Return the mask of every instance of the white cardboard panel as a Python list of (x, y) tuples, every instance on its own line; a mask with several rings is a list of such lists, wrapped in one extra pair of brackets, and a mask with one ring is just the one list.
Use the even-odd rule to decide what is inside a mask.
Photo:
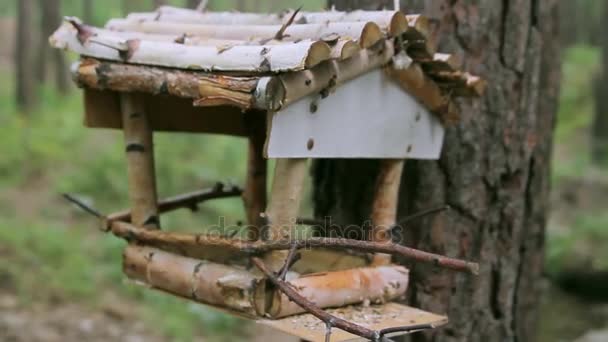
[[(445, 132), (439, 120), (398, 85), (389, 79), (381, 70), (376, 70), (337, 88), (335, 92), (325, 99), (313, 96), (301, 100), (282, 111), (272, 115), (272, 124), (266, 150), (268, 158), (366, 158), (389, 159), (438, 159), (442, 148)], [(311, 113), (311, 105), (316, 100), (318, 109), (315, 113)], [(314, 145), (309, 151), (310, 141), (314, 141)]]

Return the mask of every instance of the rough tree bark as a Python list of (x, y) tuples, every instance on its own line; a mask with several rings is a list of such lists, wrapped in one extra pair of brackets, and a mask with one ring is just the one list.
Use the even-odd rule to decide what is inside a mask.
[[(400, 200), (400, 216), (448, 203), (454, 210), (413, 223), (394, 238), (417, 248), (482, 262), (479, 278), (460, 275), (419, 265), (412, 265), (412, 285), (409, 291), (409, 303), (427, 310), (449, 314), (451, 323), (444, 329), (411, 337), (416, 341), (530, 341), (534, 339), (541, 274), (543, 267), (544, 230), (547, 218), (551, 150), (560, 77), (557, 0), (515, 0), (498, 2), (493, 0), (400, 1), (408, 11), (425, 13), (436, 23), (434, 31), (442, 51), (461, 55), (465, 69), (483, 77), (488, 81), (488, 88), (483, 99), (462, 102), (462, 122), (448, 129), (444, 152), (440, 161), (408, 161), (405, 168)], [(313, 167), (316, 213), (318, 217), (331, 216), (335, 222), (360, 223), (369, 219), (371, 195), (378, 170), (378, 162), (355, 161), (318, 161)], [(393, 1), (354, 1), (336, 0), (329, 2), (342, 9), (393, 7)]]
[(35, 59), (34, 52), (34, 38), (32, 30), (33, 24), (34, 0), (18, 0), (17, 34), (15, 52), (16, 78), (16, 83), (15, 95), (17, 106), (22, 112), (26, 113), (37, 103), (36, 86), (35, 71), (33, 67)]
[[(608, 84), (605, 83), (608, 81), (608, 37), (602, 34), (600, 40), (602, 51), (602, 72), (595, 81), (595, 105), (596, 103), (594, 122), (592, 130), (592, 158), (595, 163), (601, 166), (606, 166), (608, 163), (608, 104), (606, 101), (606, 95), (608, 95)], [(608, 14), (608, 3), (603, 2), (603, 15)], [(608, 29), (608, 21), (601, 24)]]
[[(69, 91), (71, 83), (68, 73), (69, 72), (64, 52), (57, 49), (52, 49), (47, 42), (48, 38), (61, 23), (61, 0), (40, 0), (41, 16), (41, 40), (41, 47), (38, 56), (38, 68), (37, 75), (39, 81), (44, 82), (50, 69), (55, 79), (55, 85), (57, 89), (61, 94), (65, 94)], [(51, 68), (49, 68), (49, 61), (51, 61)]]

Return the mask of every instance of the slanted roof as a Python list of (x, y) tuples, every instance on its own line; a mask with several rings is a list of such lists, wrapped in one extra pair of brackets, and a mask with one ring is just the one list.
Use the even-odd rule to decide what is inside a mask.
[(164, 6), (151, 13), (133, 13), (123, 19), (111, 19), (103, 29), (86, 25), (76, 18), (69, 18), (50, 38), (52, 46), (75, 52), (85, 57), (74, 69), (76, 81), (85, 88), (123, 92), (132, 91), (170, 95), (194, 100), (194, 106), (234, 106), (244, 110), (256, 109), (278, 111), (306, 96), (319, 93), (325, 96), (335, 88), (374, 69), (384, 68), (402, 87), (430, 110), (438, 114), (447, 122), (458, 117), (453, 97), (479, 95), (485, 86), (481, 79), (458, 70), (459, 64), (453, 56), (436, 52), (429, 36), (428, 19), (420, 15), (406, 15), (399, 11), (309, 12), (289, 11), (278, 14), (266, 14), (223, 12), (205, 12)]

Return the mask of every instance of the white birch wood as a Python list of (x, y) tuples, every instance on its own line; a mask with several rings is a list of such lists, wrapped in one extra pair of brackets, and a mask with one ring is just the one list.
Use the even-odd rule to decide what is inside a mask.
[[(192, 46), (211, 46), (215, 47), (220, 51), (229, 49), (238, 46), (254, 46), (267, 47), (279, 45), (290, 45), (296, 43), (292, 41), (286, 41), (272, 40), (268, 41), (258, 40), (251, 41), (228, 39), (207, 38), (198, 36), (188, 36), (172, 34), (165, 34), (145, 33), (134, 31), (115, 31), (87, 26), (93, 32), (98, 35), (107, 36), (112, 36), (125, 39), (136, 39), (169, 43), (174, 43), (178, 41), (183, 45)], [(362, 49), (355, 40), (339, 39), (335, 42), (332, 42), (330, 56), (333, 59), (343, 60), (351, 57)], [(323, 49), (316, 49), (320, 51), (320, 56), (322, 59), (324, 54)], [(312, 42), (314, 41), (306, 39), (298, 43)]]
[[(128, 62), (130, 63), (199, 70), (246, 71), (254, 72), (263, 71), (297, 71), (311, 67), (320, 60), (329, 59), (330, 55), (330, 50), (326, 43), (307, 41), (286, 45), (256, 46), (236, 46), (223, 50), (213, 46), (187, 46), (180, 44), (157, 41), (140, 40), (135, 46), (129, 47), (129, 40), (116, 35), (106, 34), (99, 34), (89, 39), (83, 46), (77, 38), (78, 31), (70, 24), (65, 22), (53, 35), (50, 39), (51, 45), (57, 48), (66, 49), (85, 56), (125, 62), (125, 54), (129, 54)], [(309, 63), (311, 55), (316, 63)]]
[[(334, 93), (323, 99), (313, 95), (300, 100), (284, 110), (273, 115), (269, 138), (267, 145), (267, 157), (272, 158), (348, 158), (439, 159), (444, 138), (444, 129), (438, 118), (430, 112), (402, 89), (380, 70), (375, 70), (337, 88)], [(314, 114), (310, 111), (315, 105), (318, 109)]]
[[(207, 12), (203, 13), (192, 10), (167, 6), (163, 6), (155, 12), (133, 13), (127, 16), (127, 20), (138, 21), (154, 21), (214, 25), (280, 25), (286, 22), (294, 12), (288, 11), (280, 15), (274, 14), (230, 12)], [(343, 22), (374, 22), (385, 31), (395, 35), (403, 33), (408, 28), (408, 21), (405, 14), (399, 11), (368, 11), (358, 10), (350, 12), (335, 11), (317, 12), (300, 12), (295, 18), (295, 23), (320, 24)]]
[[(121, 31), (136, 31), (140, 32), (182, 35), (183, 34), (200, 36), (210, 38), (244, 40), (272, 39), (280, 30), (282, 25), (207, 25), (154, 21), (136, 21), (125, 19), (112, 19), (106, 25), (107, 29)], [(289, 26), (285, 32), (285, 40), (289, 41), (307, 39), (320, 40), (330, 35), (336, 35), (343, 39), (357, 40), (363, 48), (370, 47), (384, 37), (379, 26), (372, 22), (341, 22), (339, 23), (311, 24), (297, 24)]]
[[(328, 272), (310, 275), (301, 278), (290, 280), (290, 284), (296, 288), (301, 295), (321, 308), (342, 307), (349, 305), (361, 303), (367, 299), (372, 303), (382, 303), (389, 302), (403, 296), (408, 288), (409, 278), (409, 272), (404, 266), (383, 266), (374, 268), (364, 268), (333, 272)], [(269, 313), (273, 319), (307, 312), (303, 308), (291, 301), (283, 293), (277, 292)]]

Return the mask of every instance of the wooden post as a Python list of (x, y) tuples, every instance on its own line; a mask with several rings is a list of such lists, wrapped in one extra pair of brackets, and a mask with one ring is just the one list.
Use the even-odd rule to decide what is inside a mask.
[[(296, 219), (298, 215), (300, 207), (304, 180), (308, 171), (307, 163), (308, 159), (277, 159), (271, 195), (267, 213), (270, 224), (268, 235), (263, 237), (268, 240), (284, 240), (294, 238), (293, 234), (296, 224)], [(288, 251), (277, 251), (269, 254), (265, 261), (270, 268), (276, 271), (284, 264)]]
[[(396, 222), (397, 215), (399, 191), (404, 164), (404, 160), (398, 160), (388, 159), (382, 161), (380, 171), (377, 180), (376, 187), (371, 216), (372, 224), (372, 228), (370, 240), (377, 242), (391, 242), (391, 229)], [(391, 263), (391, 259), (390, 255), (384, 254), (375, 254), (372, 264), (376, 266), (381, 265), (387, 265)]]
[(126, 149), (130, 200), (132, 209), (132, 220), (133, 224), (151, 229), (160, 229), (160, 222), (157, 205), (157, 195), (155, 173), (153, 143), (153, 133), (145, 111), (144, 100), (140, 95), (121, 93), (121, 107)]
[(265, 115), (254, 115), (257, 113), (245, 113), (246, 125), (249, 131), (249, 139), (247, 172), (243, 196), (249, 228), (247, 232), (247, 238), (252, 241), (257, 241), (260, 237), (260, 232), (265, 223), (261, 215), (267, 207), (267, 161), (264, 157), (264, 148), (266, 137), (266, 124)]

